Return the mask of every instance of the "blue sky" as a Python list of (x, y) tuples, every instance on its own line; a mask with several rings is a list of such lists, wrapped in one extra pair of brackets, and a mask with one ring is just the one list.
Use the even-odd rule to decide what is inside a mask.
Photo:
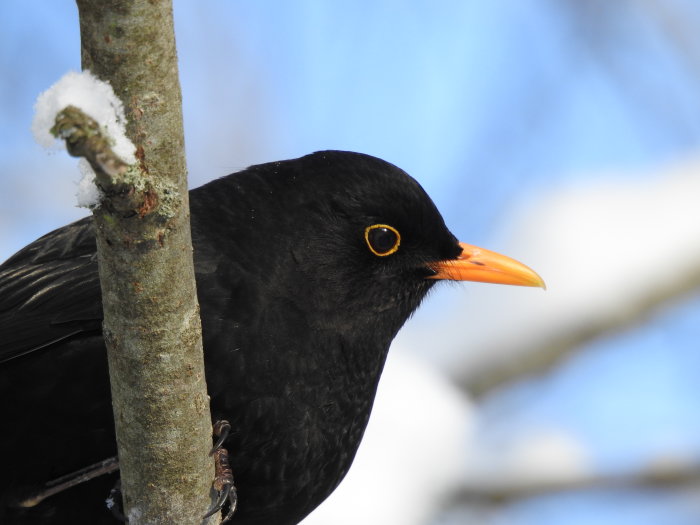
[[(510, 207), (523, 205), (541, 193), (576, 180), (612, 177), (643, 178), (665, 163), (697, 154), (700, 137), (700, 79), (694, 66), (700, 41), (692, 36), (681, 52), (638, 3), (628, 0), (614, 4), (590, 2), (601, 10), (587, 14), (574, 3), (533, 0), (402, 2), (395, 0), (340, 2), (304, 1), (175, 1), (190, 181), (193, 186), (253, 163), (292, 157), (322, 149), (349, 149), (377, 155), (404, 168), (425, 186), (461, 240), (486, 245), (504, 225)], [(695, 413), (699, 382), (697, 348), (700, 305), (697, 301), (663, 312), (634, 331), (594, 343), (552, 375), (506, 393), (516, 422), (554, 421), (585, 437), (600, 465), (628, 466), (650, 451), (673, 443), (699, 451), (700, 428)], [(72, 206), (75, 161), (62, 154), (48, 155), (33, 143), (29, 129), (35, 97), (70, 69), (79, 69), (79, 39), (76, 9), (72, 1), (6, 0), (0, 4), (0, 180), (0, 259), (42, 234), (86, 213)], [(507, 524), (653, 523), (619, 515), (617, 499), (590, 493), (574, 504), (572, 497), (553, 497), (510, 508)], [(686, 525), (690, 517), (668, 497), (655, 504), (655, 523)], [(677, 0), (666, 4), (685, 24), (698, 26), (700, 14), (692, 2)], [(619, 505), (629, 509), (651, 505), (644, 495), (626, 494)], [(427, 308), (439, 311), (438, 293)], [(579, 522), (567, 514), (573, 505)]]

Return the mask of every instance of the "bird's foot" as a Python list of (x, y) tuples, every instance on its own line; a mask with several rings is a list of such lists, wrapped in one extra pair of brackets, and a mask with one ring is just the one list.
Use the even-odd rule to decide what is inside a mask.
[(236, 488), (234, 484), (233, 476), (228, 457), (228, 451), (222, 445), (228, 436), (231, 427), (228, 421), (224, 420), (218, 420), (213, 427), (213, 434), (217, 439), (210, 453), (214, 456), (215, 466), (215, 478), (213, 482), (213, 487), (218, 494), (217, 500), (212, 507), (203, 517), (205, 519), (221, 511), (227, 501), (229, 505), (228, 511), (220, 523), (224, 523), (230, 520), (234, 515), (238, 501)]

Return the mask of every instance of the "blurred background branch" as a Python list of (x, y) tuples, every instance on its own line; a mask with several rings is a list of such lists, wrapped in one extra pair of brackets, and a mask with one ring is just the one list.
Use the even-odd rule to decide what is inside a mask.
[(469, 395), (475, 398), (479, 398), (501, 388), (507, 388), (512, 383), (550, 372), (564, 360), (583, 350), (586, 344), (614, 333), (631, 329), (644, 323), (662, 309), (674, 304), (680, 303), (700, 294), (700, 258), (686, 274), (674, 275), (674, 279), (661, 288), (654, 287), (630, 304), (609, 316), (596, 318), (582, 318), (580, 325), (566, 325), (563, 330), (547, 332), (540, 338), (529, 338), (521, 341), (521, 346), (509, 348), (507, 352), (501, 349), (481, 348), (477, 350), (502, 356), (504, 358), (463, 370), (456, 380)]
[(660, 464), (636, 472), (618, 473), (595, 473), (584, 476), (558, 480), (546, 479), (538, 479), (534, 474), (530, 479), (516, 480), (505, 478), (501, 480), (490, 480), (478, 479), (462, 487), (460, 491), (454, 494), (450, 504), (455, 506), (469, 504), (485, 505), (483, 504), (500, 505), (513, 500), (549, 495), (564, 491), (609, 490), (687, 489), (700, 490), (700, 464), (674, 464), (666, 465)]

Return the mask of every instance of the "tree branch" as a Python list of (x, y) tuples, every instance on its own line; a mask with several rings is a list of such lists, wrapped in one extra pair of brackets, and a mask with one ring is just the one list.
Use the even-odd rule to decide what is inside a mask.
[(557, 480), (543, 479), (511, 480), (507, 479), (495, 481), (479, 480), (463, 486), (453, 494), (450, 500), (450, 506), (479, 503), (501, 504), (505, 502), (566, 491), (597, 489), (623, 489), (627, 490), (638, 489), (676, 487), (684, 485), (700, 486), (700, 464), (681, 464), (653, 465), (639, 471), (630, 473), (593, 474)]
[(211, 482), (214, 478), (213, 463), (207, 452), (211, 446), (211, 422), (205, 382), (201, 333), (192, 257), (180, 95), (171, 6), (170, 1), (77, 0), (80, 18), (83, 69), (90, 69), (98, 78), (109, 81), (127, 110), (127, 134), (136, 147), (137, 164), (129, 167), (111, 153), (109, 142), (92, 123), (68, 107), (54, 129), (67, 138), (71, 152), (86, 157), (96, 173), (98, 184), (106, 194), (94, 212), (104, 313), (103, 332), (107, 346), (125, 514), (131, 523), (200, 523), (211, 502)]
[(457, 383), (474, 398), (482, 398), (494, 391), (513, 382), (542, 374), (547, 372), (582, 349), (584, 345), (600, 338), (627, 330), (643, 322), (660, 311), (697, 295), (700, 288), (700, 265), (678, 275), (664, 286), (649, 290), (628, 305), (613, 314), (583, 319), (576, 326), (566, 325), (559, 331), (551, 331), (536, 339), (523, 340), (521, 347), (515, 351), (506, 352), (499, 348), (485, 348), (477, 350), (487, 355), (502, 355), (502, 359), (489, 361), (457, 372)]

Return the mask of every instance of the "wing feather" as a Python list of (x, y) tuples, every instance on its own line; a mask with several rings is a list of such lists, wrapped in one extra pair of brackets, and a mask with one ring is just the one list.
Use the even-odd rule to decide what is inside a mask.
[(102, 307), (92, 218), (88, 217), (49, 233), (23, 249), (0, 266), (0, 363), (43, 349), (87, 333), (92, 334), (101, 331)]

